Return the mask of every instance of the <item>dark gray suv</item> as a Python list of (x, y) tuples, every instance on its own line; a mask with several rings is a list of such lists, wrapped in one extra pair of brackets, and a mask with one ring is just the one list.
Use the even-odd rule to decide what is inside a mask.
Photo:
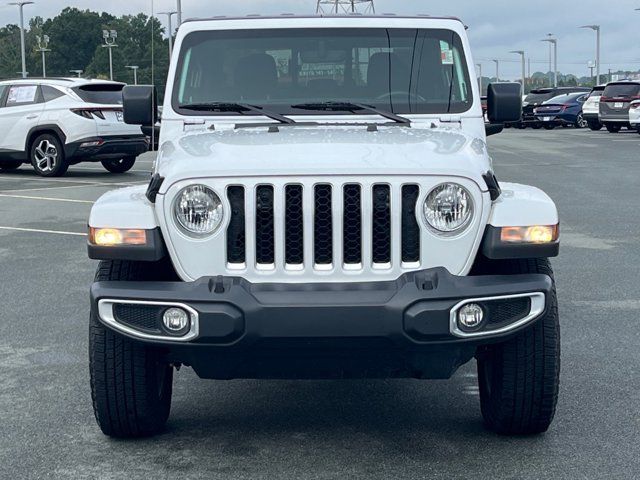
[(620, 131), (622, 127), (631, 128), (629, 121), (629, 115), (630, 105), (632, 101), (640, 99), (640, 82), (636, 81), (622, 81), (608, 83), (600, 100), (599, 111), (600, 122), (605, 126), (610, 133), (616, 133)]

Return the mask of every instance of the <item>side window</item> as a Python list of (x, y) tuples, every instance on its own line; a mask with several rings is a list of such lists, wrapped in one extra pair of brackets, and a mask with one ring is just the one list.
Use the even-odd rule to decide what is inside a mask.
[(4, 107), (5, 100), (4, 99), (4, 95), (7, 89), (7, 86), (5, 85), (0, 85), (0, 108)]
[(5, 107), (20, 106), (41, 103), (38, 86), (36, 85), (14, 85), (9, 88)]
[(65, 95), (64, 93), (57, 89), (46, 85), (42, 85), (41, 90), (42, 96), (45, 103)]

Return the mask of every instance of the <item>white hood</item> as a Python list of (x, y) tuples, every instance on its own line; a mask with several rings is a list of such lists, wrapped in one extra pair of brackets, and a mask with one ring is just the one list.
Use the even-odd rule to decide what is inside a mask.
[(476, 182), (482, 190), (487, 190), (481, 176), (490, 169), (490, 161), (483, 139), (471, 137), (457, 129), (391, 126), (380, 126), (377, 131), (369, 132), (365, 126), (328, 126), (298, 127), (280, 126), (277, 132), (269, 132), (267, 127), (191, 133), (182, 137), (176, 142), (168, 141), (163, 144), (158, 159), (157, 172), (165, 178), (161, 193), (177, 181), (191, 178), (218, 177), (363, 175), (437, 175), (466, 177)]

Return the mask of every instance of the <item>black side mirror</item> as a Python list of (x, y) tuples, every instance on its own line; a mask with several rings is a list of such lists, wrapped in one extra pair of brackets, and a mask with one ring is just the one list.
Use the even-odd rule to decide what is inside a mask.
[(517, 122), (521, 120), (522, 112), (522, 106), (521, 85), (518, 83), (493, 83), (488, 86), (487, 105), (487, 113), (490, 124), (501, 124), (509, 122)]
[(157, 92), (155, 86), (143, 85), (145, 86), (129, 86), (124, 86), (123, 93), (123, 118), (125, 123), (133, 125), (150, 126), (154, 126), (158, 118)]

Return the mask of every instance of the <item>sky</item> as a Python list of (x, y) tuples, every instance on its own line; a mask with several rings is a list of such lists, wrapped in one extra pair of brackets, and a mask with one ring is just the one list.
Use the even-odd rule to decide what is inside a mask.
[[(558, 39), (558, 71), (584, 76), (589, 73), (588, 62), (595, 60), (595, 32), (577, 28), (587, 24), (600, 24), (602, 29), (602, 71), (640, 70), (640, 46), (638, 42), (640, 19), (640, 0), (529, 0), (524, 2), (515, 0), (374, 0), (377, 13), (452, 15), (461, 18), (469, 27), (469, 35), (475, 62), (483, 64), (483, 76), (495, 76), (495, 64), (492, 59), (500, 59), (500, 78), (515, 79), (520, 77), (520, 62), (517, 56), (508, 52), (523, 49), (531, 63), (531, 72), (549, 70), (549, 44), (539, 41), (552, 32)], [(218, 15), (234, 15), (288, 13), (309, 14), (315, 12), (316, 0), (182, 0), (183, 17), (206, 17)], [(66, 7), (104, 11), (117, 15), (151, 11), (153, 1), (156, 12), (175, 9), (176, 0), (111, 0), (104, 2), (93, 0), (34, 0), (36, 5), (25, 6), (25, 21), (35, 14), (45, 17), (54, 16)], [(7, 6), (8, 0), (0, 0), (0, 25), (18, 22), (18, 11), (16, 6)]]

